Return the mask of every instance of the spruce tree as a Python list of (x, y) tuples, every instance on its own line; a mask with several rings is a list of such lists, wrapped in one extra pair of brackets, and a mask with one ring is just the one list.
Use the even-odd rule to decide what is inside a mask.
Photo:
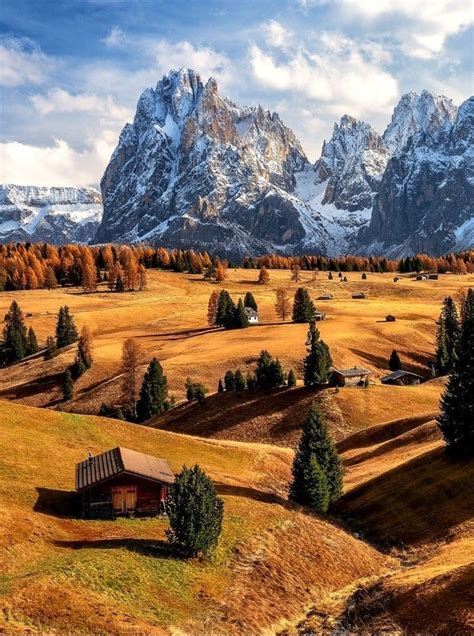
[(63, 400), (67, 401), (72, 399), (74, 391), (74, 385), (72, 377), (70, 370), (67, 370), (64, 375), (62, 384), (62, 388)]
[(329, 496), (329, 504), (333, 503), (341, 496), (343, 484), (342, 479), (342, 465), (336, 448), (329, 435), (324, 415), (318, 406), (314, 402), (310, 408), (307, 418), (304, 424), (301, 438), (295, 456), (292, 469), (293, 478), (290, 487), (290, 498), (301, 504), (311, 506), (314, 499), (312, 493), (312, 482), (308, 484), (308, 475), (315, 479), (314, 459), (326, 477)]
[(327, 512), (329, 504), (329, 491), (328, 482), (325, 474), (317, 460), (315, 454), (311, 454), (309, 461), (304, 473), (306, 504), (315, 511), (323, 513)]
[(29, 346), (28, 333), (24, 321), (23, 313), (15, 299), (11, 304), (8, 312), (5, 316), (5, 326), (3, 332), (4, 341), (5, 359), (8, 362), (15, 362), (24, 358), (28, 353)]
[(168, 394), (167, 379), (162, 367), (157, 359), (153, 357), (144, 376), (137, 405), (137, 416), (140, 421), (145, 421), (163, 412), (168, 406), (167, 398)]
[(296, 386), (297, 381), (296, 376), (293, 370), (294, 369), (291, 369), (288, 374), (287, 382), (287, 386), (289, 387), (293, 387)]
[(56, 329), (56, 344), (58, 349), (78, 341), (78, 333), (74, 323), (74, 319), (70, 313), (68, 306), (60, 307), (58, 314)]
[(234, 376), (234, 383), (235, 391), (241, 391), (245, 389), (246, 387), (246, 383), (243, 375), (241, 370), (237, 369)]
[(222, 529), (223, 513), (224, 507), (222, 499), (218, 496), (213, 482), (199, 466), (195, 465), (191, 470), (183, 466), (182, 472), (177, 475), (174, 483), (170, 486), (167, 507), (170, 525), (167, 535), (170, 542), (175, 545), (188, 556), (208, 555), (217, 545)]
[(444, 319), (440, 317), (437, 330), (436, 337), (436, 356), (435, 367), (437, 375), (443, 375), (446, 373), (449, 366), (449, 358), (450, 358), (447, 347)]
[(295, 294), (293, 308), (293, 322), (302, 323), (313, 321), (315, 317), (315, 307), (309, 295), (308, 291), (305, 288), (299, 287)]
[(229, 329), (233, 328), (234, 324), (236, 308), (234, 303), (226, 290), (222, 290), (219, 295), (216, 314), (216, 325)]
[(244, 306), (247, 307), (254, 309), (252, 310), (258, 311), (258, 307), (254, 297), (252, 293), (251, 292), (247, 292), (244, 299)]
[(228, 391), (234, 391), (235, 389), (235, 376), (233, 372), (234, 371), (228, 370), (225, 374), (224, 378), (224, 382), (225, 390)]
[(304, 360), (304, 382), (305, 386), (315, 386), (327, 382), (332, 361), (329, 348), (320, 338), (320, 334), (315, 322), (311, 321), (309, 325), (308, 333), (306, 342), (307, 354)]
[(462, 311), (460, 333), (455, 348), (453, 366), (444, 392), (441, 399), (441, 412), (438, 418), (438, 425), (446, 442), (447, 451), (453, 456), (474, 457), (474, 293), (473, 289), (469, 289), (463, 304)]
[(455, 356), (456, 345), (458, 340), (460, 327), (459, 322), (459, 318), (456, 306), (452, 297), (445, 297), (441, 314), (444, 323), (445, 341), (448, 358), (447, 364), (445, 372), (449, 372), (453, 367)]
[(56, 342), (55, 338), (52, 336), (48, 336), (46, 339), (46, 347), (44, 355), (44, 359), (46, 360), (50, 360), (51, 359), (55, 356), (57, 351)]
[(255, 389), (256, 385), (256, 379), (254, 374), (250, 372), (248, 372), (246, 378), (246, 389), (251, 390)]
[(402, 369), (402, 365), (400, 357), (397, 351), (393, 350), (390, 357), (388, 365), (390, 370), (393, 372), (397, 371)]
[(219, 379), (218, 386), (218, 393), (220, 393), (224, 391), (224, 387), (222, 381), (222, 379)]
[(38, 352), (39, 348), (35, 332), (31, 326), (28, 331), (28, 354), (30, 355)]
[(239, 299), (236, 308), (235, 307), (233, 326), (235, 328), (245, 328), (249, 326), (249, 321), (242, 299)]

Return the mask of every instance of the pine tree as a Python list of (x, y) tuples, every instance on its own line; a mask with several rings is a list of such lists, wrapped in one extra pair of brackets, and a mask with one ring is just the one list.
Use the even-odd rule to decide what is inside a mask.
[(216, 289), (211, 293), (208, 304), (207, 319), (209, 326), (213, 327), (216, 326), (217, 309), (218, 307), (219, 293)]
[(453, 368), (456, 346), (460, 331), (459, 318), (456, 306), (452, 297), (445, 297), (441, 314), (444, 323), (445, 341), (448, 357), (447, 365), (445, 371), (448, 372)]
[(201, 404), (204, 404), (206, 394), (208, 393), (208, 389), (201, 383), (194, 382), (188, 377), (185, 382), (186, 396), (188, 401), (191, 401), (195, 399)]
[(28, 354), (30, 355), (38, 352), (39, 348), (36, 335), (34, 330), (31, 326), (28, 331)]
[(78, 340), (78, 334), (75, 326), (73, 317), (70, 314), (68, 306), (60, 307), (58, 314), (56, 329), (56, 341), (57, 349), (68, 345)]
[(5, 356), (5, 361), (10, 362), (15, 362), (24, 358), (28, 353), (29, 342), (28, 339), (28, 333), (24, 321), (23, 313), (15, 299), (11, 304), (8, 312), (5, 316), (5, 326), (3, 332)]
[(397, 351), (393, 350), (390, 357), (388, 365), (390, 370), (393, 372), (397, 371), (402, 369), (402, 365), (400, 357)]
[(239, 369), (238, 368), (234, 375), (234, 383), (235, 391), (241, 391), (245, 389), (246, 387), (246, 382), (243, 375), (241, 370)]
[(239, 299), (237, 305), (235, 309), (234, 316), (233, 327), (238, 329), (241, 328), (245, 328), (249, 326), (249, 321), (242, 299)]
[(234, 373), (230, 370), (228, 370), (225, 374), (224, 378), (224, 382), (225, 390), (228, 391), (234, 391), (235, 389), (235, 377)]
[(167, 379), (162, 367), (156, 358), (153, 358), (144, 376), (137, 405), (137, 416), (139, 421), (145, 421), (163, 412), (168, 406), (167, 398), (168, 394)]
[(462, 309), (460, 333), (456, 344), (453, 365), (446, 387), (441, 399), (441, 413), (438, 419), (438, 425), (446, 442), (447, 451), (454, 456), (474, 457), (474, 290), (469, 288)]
[(219, 379), (218, 386), (218, 393), (220, 393), (224, 392), (224, 387), (222, 381), (222, 379)]
[(304, 386), (315, 386), (327, 382), (332, 361), (329, 348), (320, 338), (320, 334), (315, 322), (311, 321), (309, 325), (308, 333), (306, 342), (307, 354), (304, 360)]
[(252, 310), (258, 311), (258, 307), (254, 297), (252, 293), (251, 292), (247, 292), (244, 299), (244, 306), (247, 307), (254, 309)]
[[(324, 415), (318, 406), (314, 402), (310, 408), (307, 418), (304, 424), (301, 438), (295, 456), (292, 469), (293, 478), (290, 487), (290, 498), (301, 504), (311, 506), (314, 501), (313, 487), (313, 478), (317, 483), (317, 471), (314, 467), (314, 459), (326, 478), (330, 504), (334, 503), (342, 494), (342, 465), (336, 448), (329, 435)], [(307, 481), (311, 476), (311, 482)]]
[(63, 400), (68, 401), (72, 399), (74, 391), (74, 385), (72, 377), (70, 370), (67, 370), (63, 377), (62, 388)]
[(51, 336), (46, 337), (46, 346), (45, 350), (44, 357), (45, 360), (49, 360), (53, 358), (56, 354), (57, 350), (55, 337)]
[(222, 290), (219, 295), (217, 307), (216, 318), (216, 326), (222, 326), (227, 329), (233, 328), (234, 324), (236, 307), (229, 294), (226, 290)]
[(309, 295), (308, 291), (305, 288), (299, 287), (295, 293), (293, 309), (293, 322), (302, 323), (313, 321), (315, 317), (315, 307)]
[(446, 338), (444, 319), (441, 316), (438, 323), (436, 338), (436, 359), (435, 364), (436, 372), (439, 376), (445, 374), (449, 366), (449, 358), (450, 358), (447, 347)]
[(246, 389), (251, 390), (255, 389), (256, 385), (256, 379), (254, 374), (250, 372), (248, 372), (246, 378)]
[(287, 382), (287, 386), (289, 387), (293, 387), (296, 386), (297, 381), (296, 376), (293, 370), (294, 369), (291, 369), (288, 374)]
[(190, 469), (183, 467), (181, 473), (177, 475), (175, 481), (170, 487), (167, 508), (171, 528), (167, 532), (169, 541), (189, 556), (208, 555), (217, 545), (222, 529), (223, 513), (224, 507), (222, 499), (218, 497), (214, 484), (206, 473), (197, 465)]
[(306, 502), (309, 507), (318, 512), (323, 513), (327, 512), (329, 504), (329, 490), (327, 478), (324, 472), (318, 463), (315, 454), (311, 454), (308, 464), (305, 469), (304, 474)]
[(257, 361), (255, 376), (255, 386), (261, 389), (267, 389), (279, 387), (284, 384), (285, 378), (280, 361), (271, 357), (268, 351), (262, 350)]

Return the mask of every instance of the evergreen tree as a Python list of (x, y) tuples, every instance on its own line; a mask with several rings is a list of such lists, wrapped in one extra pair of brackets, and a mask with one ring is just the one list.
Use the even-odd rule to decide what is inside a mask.
[(435, 366), (437, 375), (442, 375), (446, 373), (449, 366), (450, 358), (447, 347), (444, 319), (440, 316), (436, 336), (436, 357)]
[(295, 456), (292, 469), (293, 478), (290, 487), (290, 497), (298, 503), (310, 506), (314, 504), (316, 485), (318, 490), (324, 489), (318, 476), (318, 472), (314, 465), (316, 463), (322, 471), (326, 479), (329, 498), (329, 505), (333, 503), (342, 495), (342, 465), (336, 448), (329, 435), (324, 415), (318, 406), (314, 402), (310, 408), (307, 418), (304, 424), (301, 438)]
[(183, 466), (181, 473), (177, 475), (175, 481), (170, 487), (167, 508), (170, 524), (170, 528), (167, 533), (170, 542), (178, 547), (188, 556), (207, 555), (216, 547), (222, 530), (223, 511), (224, 507), (222, 499), (218, 497), (214, 484), (206, 473), (196, 464), (191, 470)]
[(217, 306), (216, 317), (215, 322), (217, 326), (221, 326), (227, 329), (233, 328), (235, 317), (236, 307), (229, 294), (226, 290), (222, 290), (219, 295)]
[(120, 273), (118, 273), (116, 278), (115, 285), (115, 291), (119, 293), (123, 293), (125, 291), (125, 287), (124, 282)]
[(60, 308), (58, 315), (56, 329), (56, 344), (58, 349), (78, 341), (78, 334), (75, 326), (73, 317), (71, 315), (67, 306), (65, 306)]
[(437, 369), (439, 374), (449, 373), (453, 367), (455, 356), (456, 345), (459, 335), (460, 327), (458, 313), (454, 301), (452, 297), (446, 297), (443, 302), (443, 305), (438, 325), (436, 358), (437, 362)]
[(287, 386), (289, 387), (293, 387), (296, 386), (297, 381), (296, 376), (293, 370), (294, 369), (291, 369), (288, 374), (287, 382)]
[(327, 478), (324, 472), (318, 463), (315, 454), (311, 454), (308, 464), (305, 469), (304, 474), (306, 505), (318, 512), (322, 513), (326, 513), (329, 505), (329, 490)]
[(474, 289), (469, 289), (463, 304), (462, 311), (460, 333), (455, 348), (453, 366), (444, 392), (441, 399), (441, 412), (438, 418), (438, 425), (446, 442), (447, 451), (454, 456), (474, 457)]
[(145, 421), (159, 414), (169, 407), (167, 401), (168, 395), (167, 378), (159, 361), (153, 357), (144, 376), (137, 405), (137, 416), (139, 421)]
[(24, 358), (28, 353), (29, 343), (27, 330), (24, 321), (23, 313), (15, 299), (11, 304), (8, 312), (5, 316), (5, 326), (3, 331), (4, 343), (4, 354), (6, 362), (15, 362)]
[(293, 322), (302, 323), (313, 321), (315, 317), (315, 307), (309, 295), (308, 291), (305, 288), (299, 287), (295, 294), (293, 308)]
[(309, 325), (308, 333), (306, 342), (307, 354), (304, 360), (304, 382), (305, 386), (315, 386), (327, 382), (332, 361), (329, 348), (320, 338), (320, 334), (315, 322), (311, 321)]
[(204, 403), (206, 394), (208, 393), (208, 389), (201, 383), (194, 382), (188, 377), (185, 382), (186, 396), (188, 401), (191, 401), (195, 399), (201, 404)]
[(242, 299), (239, 299), (237, 305), (235, 309), (233, 325), (231, 325), (235, 328), (245, 328), (249, 326), (249, 321)]
[(74, 390), (74, 385), (72, 377), (70, 370), (67, 370), (64, 375), (62, 384), (62, 388), (63, 400), (67, 401), (72, 399)]
[(393, 350), (390, 357), (388, 365), (390, 370), (393, 372), (397, 371), (402, 369), (402, 365), (400, 357), (397, 351)]
[(263, 389), (275, 388), (284, 384), (285, 378), (279, 359), (273, 359), (267, 351), (263, 350), (261, 352), (257, 362), (255, 374), (255, 384), (258, 388)]
[(56, 354), (57, 351), (55, 338), (52, 336), (48, 336), (46, 339), (46, 347), (44, 355), (45, 360), (49, 360), (53, 358)]
[(225, 390), (228, 391), (234, 391), (235, 389), (235, 377), (234, 373), (230, 370), (228, 370), (225, 374), (224, 378), (224, 382)]
[(333, 275), (331, 271), (328, 274), (328, 278), (329, 280), (333, 280)]
[(31, 326), (28, 331), (28, 354), (30, 355), (38, 352), (39, 348), (35, 332)]
[(224, 387), (221, 379), (219, 379), (218, 386), (218, 393), (220, 393), (224, 391)]
[(254, 297), (252, 293), (251, 292), (247, 292), (244, 299), (244, 306), (247, 307), (254, 309), (252, 310), (258, 311), (258, 307)]
[(234, 383), (235, 391), (241, 391), (245, 389), (246, 387), (246, 382), (242, 373), (240, 369), (237, 369), (234, 376)]
[(251, 390), (255, 389), (256, 385), (256, 379), (254, 374), (250, 372), (248, 372), (246, 378), (246, 389)]

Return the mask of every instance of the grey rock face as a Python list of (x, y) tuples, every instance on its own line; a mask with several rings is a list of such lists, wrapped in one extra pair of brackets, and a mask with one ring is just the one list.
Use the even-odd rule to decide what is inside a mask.
[(88, 243), (94, 238), (100, 223), (102, 212), (101, 194), (96, 190), (87, 188), (19, 186), (9, 184), (0, 186), (0, 241), (45, 241), (57, 244), (71, 242)]

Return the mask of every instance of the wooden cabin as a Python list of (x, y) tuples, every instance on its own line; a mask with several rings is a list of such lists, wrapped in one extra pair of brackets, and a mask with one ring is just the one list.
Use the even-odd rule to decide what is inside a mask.
[(118, 516), (154, 516), (164, 513), (169, 485), (174, 482), (174, 474), (166, 460), (121, 447), (117, 447), (98, 455), (89, 457), (76, 465), (76, 490), (79, 494), (82, 518), (114, 518)]
[(429, 279), (432, 280), (438, 280), (439, 278), (438, 274), (429, 274)]
[(381, 378), (381, 383), (385, 384), (394, 385), (417, 385), (421, 383), (424, 378), (420, 375), (403, 370), (398, 370)]
[(389, 313), (386, 317), (386, 322), (392, 322), (396, 321), (396, 319), (394, 315), (390, 314)]
[(319, 321), (327, 319), (326, 318), (326, 314), (318, 311), (316, 311), (314, 315), (314, 317), (315, 321)]
[(345, 369), (333, 369), (331, 375), (332, 384), (342, 387), (347, 386), (354, 386), (363, 385), (371, 373), (368, 369), (361, 367), (354, 366), (353, 368)]
[(323, 294), (316, 299), (319, 300), (331, 300), (333, 299), (333, 295), (331, 294)]
[(352, 295), (352, 299), (366, 299), (367, 296), (366, 295), (364, 292), (360, 292), (356, 293), (353, 293)]

